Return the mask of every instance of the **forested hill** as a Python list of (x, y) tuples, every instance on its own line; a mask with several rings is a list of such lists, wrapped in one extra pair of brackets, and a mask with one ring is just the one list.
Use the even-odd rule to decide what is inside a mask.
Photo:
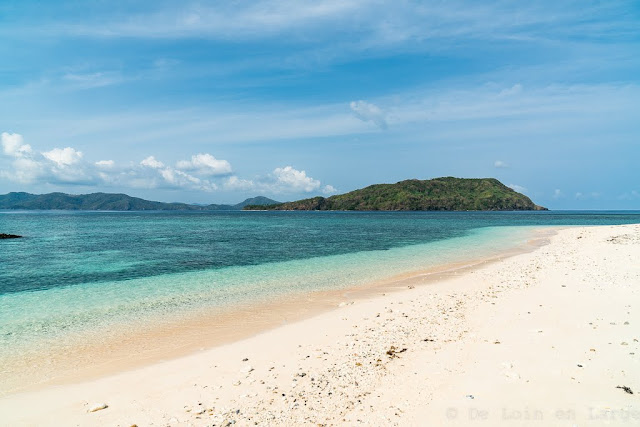
[(470, 179), (444, 177), (427, 180), (410, 179), (393, 184), (378, 184), (344, 194), (327, 197), (317, 197), (291, 202), (268, 205), (248, 205), (243, 209), (250, 210), (332, 210), (345, 211), (349, 210), (364, 211), (428, 211), (439, 210), (450, 211), (547, 210), (535, 204), (526, 196), (513, 190), (494, 178)]

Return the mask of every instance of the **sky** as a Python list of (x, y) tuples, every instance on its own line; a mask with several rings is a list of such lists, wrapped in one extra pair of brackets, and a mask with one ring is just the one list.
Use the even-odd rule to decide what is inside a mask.
[(234, 203), (259, 194), (281, 201), (342, 193), (373, 184), (448, 176), (471, 178), (494, 177), (550, 209), (640, 209), (640, 1), (491, 1), (276, 0), (230, 1), (60, 1), (2, 0), (0, 4), (0, 194), (12, 191), (85, 193), (120, 192), (152, 200), (203, 203)]

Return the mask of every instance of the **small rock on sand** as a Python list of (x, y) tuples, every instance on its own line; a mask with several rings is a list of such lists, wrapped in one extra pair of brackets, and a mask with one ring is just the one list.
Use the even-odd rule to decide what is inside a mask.
[(104, 403), (100, 403), (102, 404), (95, 404), (90, 407), (87, 412), (91, 413), (94, 412), (95, 412), (108, 408), (108, 405)]
[(247, 375), (253, 371), (254, 371), (254, 368), (251, 366), (249, 365), (244, 367), (239, 371), (243, 374)]

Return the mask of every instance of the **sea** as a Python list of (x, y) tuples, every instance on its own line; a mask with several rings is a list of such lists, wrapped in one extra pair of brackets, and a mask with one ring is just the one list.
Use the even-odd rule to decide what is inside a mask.
[(112, 330), (122, 331), (180, 320), (197, 314), (270, 303), (286, 297), (359, 287), (415, 272), (427, 271), (435, 267), (495, 256), (526, 244), (538, 229), (562, 226), (586, 226), (640, 223), (640, 211), (458, 212), (197, 212), (163, 211), (122, 212), (54, 211), (0, 211), (0, 233), (22, 234), (22, 239), (0, 240), (0, 386), (6, 373), (16, 374), (15, 369), (2, 361), (29, 360), (29, 356), (54, 354), (56, 349), (71, 345), (93, 345)]

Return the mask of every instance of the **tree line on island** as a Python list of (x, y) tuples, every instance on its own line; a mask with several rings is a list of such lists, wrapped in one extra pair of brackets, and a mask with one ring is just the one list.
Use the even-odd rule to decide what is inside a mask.
[(96, 193), (81, 195), (73, 195), (62, 193), (52, 193), (40, 195), (21, 192), (15, 192), (0, 196), (0, 209), (11, 210), (75, 210), (120, 211), (162, 210), (183, 211), (275, 210), (323, 210), (346, 211), (430, 211), (434, 210), (455, 211), (512, 210), (547, 210), (533, 203), (528, 197), (506, 186), (496, 179), (491, 178), (479, 179), (468, 179), (445, 177), (428, 180), (411, 179), (392, 184), (378, 184), (347, 193), (326, 198), (316, 197), (290, 202), (281, 203), (266, 197), (253, 197), (234, 205), (217, 204), (201, 205), (181, 203), (167, 203), (150, 201), (124, 194)]

